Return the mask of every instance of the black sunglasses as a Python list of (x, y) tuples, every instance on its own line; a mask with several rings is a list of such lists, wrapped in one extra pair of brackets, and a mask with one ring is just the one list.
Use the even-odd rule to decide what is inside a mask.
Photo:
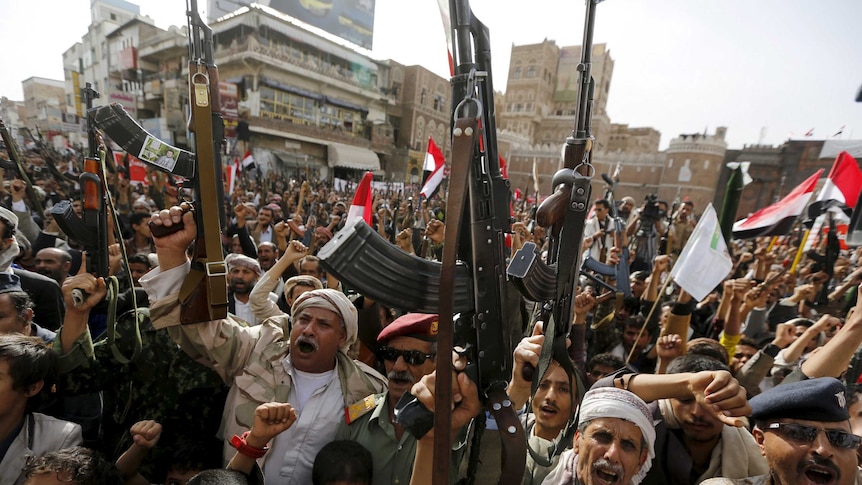
[(791, 423), (770, 423), (767, 428), (770, 430), (778, 430), (779, 434), (791, 440), (801, 443), (810, 443), (814, 441), (821, 430), (825, 433), (829, 442), (834, 446), (850, 449), (855, 449), (859, 447), (862, 437), (853, 434), (845, 431), (833, 429), (827, 429), (804, 425)]
[(410, 365), (422, 365), (428, 358), (434, 358), (436, 354), (426, 354), (422, 352), (414, 350), (401, 350), (387, 346), (383, 346), (378, 349), (377, 355), (381, 358), (388, 361), (397, 361), (398, 357), (403, 357), (406, 363)]

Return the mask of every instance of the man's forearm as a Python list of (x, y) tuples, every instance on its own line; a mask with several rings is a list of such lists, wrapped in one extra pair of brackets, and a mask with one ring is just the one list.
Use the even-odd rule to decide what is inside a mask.
[(88, 330), (88, 322), (89, 312), (80, 312), (72, 309), (67, 309), (60, 334), (61, 354), (68, 354), (73, 348), (75, 343), (81, 335)]
[(843, 328), (825, 345), (802, 364), (802, 371), (806, 376), (813, 378), (830, 376), (838, 378), (841, 373), (847, 369), (854, 352), (862, 343), (862, 321), (849, 324)]

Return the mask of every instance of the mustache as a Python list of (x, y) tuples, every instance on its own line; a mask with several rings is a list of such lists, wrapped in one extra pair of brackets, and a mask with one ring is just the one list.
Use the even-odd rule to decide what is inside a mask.
[(544, 399), (540, 406), (545, 406), (550, 407), (556, 410), (556, 411), (560, 411), (560, 409), (558, 405), (554, 402), (548, 399)]
[(804, 472), (805, 468), (809, 466), (817, 466), (829, 469), (835, 476), (836, 480), (840, 480), (841, 476), (841, 471), (837, 465), (831, 460), (827, 458), (824, 458), (818, 455), (813, 455), (810, 459), (800, 462), (797, 468), (800, 475)]
[(611, 471), (616, 474), (620, 480), (624, 475), (624, 468), (620, 465), (614, 464), (602, 458), (596, 460), (592, 465), (593, 470), (600, 469), (598, 468)]
[(304, 343), (312, 346), (315, 351), (319, 349), (319, 344), (315, 338), (303, 335), (301, 335), (296, 338), (296, 344), (299, 345)]
[(406, 381), (411, 384), (415, 382), (415, 380), (413, 376), (410, 372), (406, 371), (400, 371), (392, 370), (387, 374), (387, 378), (390, 380), (402, 381)]

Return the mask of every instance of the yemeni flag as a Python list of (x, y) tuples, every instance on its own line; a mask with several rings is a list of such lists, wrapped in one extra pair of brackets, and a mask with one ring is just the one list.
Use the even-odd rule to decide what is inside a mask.
[(249, 151), (247, 151), (241, 162), (241, 170), (243, 171), (254, 170), (256, 167), (252, 153)]
[(798, 217), (803, 211), (810, 200), (823, 169), (821, 169), (791, 191), (788, 195), (779, 201), (756, 212), (749, 217), (736, 222), (733, 226), (733, 237), (739, 239), (746, 239), (765, 236), (787, 235)]
[(842, 151), (837, 157), (824, 184), (815, 201), (808, 207), (808, 215), (812, 220), (827, 210), (833, 208), (842, 210), (849, 216), (850, 211), (855, 207), (862, 189), (862, 173), (855, 159), (847, 151)]
[(372, 225), (372, 213), (373, 209), (372, 194), (372, 188), (373, 172), (366, 172), (358, 186), (352, 203), (349, 209), (347, 217), (346, 225), (350, 225), (355, 220), (359, 218), (363, 218), (368, 225)]
[(429, 137), (428, 146), (423, 168), (423, 185), (421, 191), (421, 196), (427, 199), (431, 198), (437, 191), (441, 182), (444, 177), (445, 160), (441, 151), (434, 142), (432, 137)]

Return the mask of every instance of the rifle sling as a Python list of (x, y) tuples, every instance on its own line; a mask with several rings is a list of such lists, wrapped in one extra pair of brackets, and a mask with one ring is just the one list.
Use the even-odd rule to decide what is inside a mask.
[(453, 322), (455, 275), (458, 247), (467, 194), (467, 189), (474, 150), (476, 146), (477, 128), (477, 120), (474, 116), (456, 119), (453, 132), (451, 172), (446, 212), (447, 216), (447, 228), (444, 242), (440, 281), (440, 295), (438, 329), (438, 355), (436, 372), (435, 415), (434, 463), (432, 483), (436, 485), (444, 485), (449, 483), (451, 420), (451, 412), (443, 411), (451, 408), (452, 368), (452, 360), (446, 357), (452, 354), (454, 326)]
[[(108, 303), (107, 318), (107, 339), (110, 350), (115, 359), (121, 364), (125, 365), (136, 360), (140, 354), (142, 347), (140, 328), (144, 315), (138, 311), (137, 300), (131, 275), (128, 271), (127, 276), (129, 284), (132, 289), (132, 300), (134, 316), (134, 322), (132, 326), (132, 355), (128, 357), (124, 356), (116, 343), (117, 307), (120, 290), (119, 281), (115, 275), (104, 278), (107, 288), (106, 298)], [(103, 231), (115, 231), (115, 234), (122, 234), (122, 232), (111, 194), (105, 182), (106, 178), (105, 153), (101, 153), (99, 167), (100, 171), (99, 176), (102, 183), (102, 188), (104, 195), (105, 210), (106, 214), (115, 214), (112, 218), (114, 227), (109, 229), (106, 218), (99, 224), (104, 223)], [(124, 244), (120, 243), (119, 247), (123, 261), (128, 268), (128, 257)]]
[[(195, 254), (190, 271), (180, 289), (179, 300), (182, 304), (181, 319), (183, 323), (199, 322), (202, 314), (208, 314), (207, 320), (223, 319), (227, 316), (228, 303), (226, 267), (224, 263), (221, 242), (221, 232), (218, 207), (196, 207), (196, 220), (198, 224), (198, 234), (195, 244)], [(196, 156), (199, 166), (197, 171), (196, 196), (199, 201), (214, 201), (221, 204), (217, 194), (216, 175), (211, 167), (200, 169), (201, 164), (210, 163), (214, 160), (213, 127), (208, 78), (204, 72), (199, 72), (191, 77), (196, 80), (191, 88), (193, 95), (192, 116), (195, 121)]]

